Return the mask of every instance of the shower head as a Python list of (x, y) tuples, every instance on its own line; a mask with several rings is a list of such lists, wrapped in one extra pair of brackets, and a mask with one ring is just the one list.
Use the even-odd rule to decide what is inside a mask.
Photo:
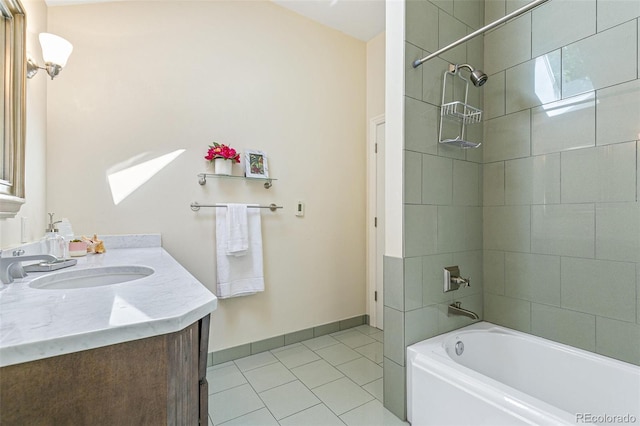
[(455, 74), (460, 68), (466, 68), (471, 72), (470, 79), (474, 86), (479, 87), (485, 84), (489, 77), (483, 72), (481, 70), (475, 69), (469, 64), (457, 64), (455, 65), (450, 65), (449, 71)]
[(488, 79), (488, 77), (485, 73), (480, 70), (474, 70), (471, 74), (470, 78), (473, 84), (477, 87), (479, 87), (485, 84)]

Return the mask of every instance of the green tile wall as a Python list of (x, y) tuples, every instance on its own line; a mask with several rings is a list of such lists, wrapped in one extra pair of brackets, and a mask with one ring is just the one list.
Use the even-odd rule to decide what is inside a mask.
[[(631, 1), (620, 7), (608, 0), (554, 0), (413, 70), (410, 63), (482, 25), (481, 15), (488, 24), (528, 2), (524, 0), (407, 0), (406, 4), (405, 71), (405, 109), (404, 249), (402, 258), (384, 259), (394, 270), (385, 276), (385, 368), (385, 393), (393, 392), (384, 405), (401, 418), (406, 410), (404, 349), (413, 342), (469, 324), (468, 319), (446, 316), (446, 306), (456, 299), (489, 321), (640, 365), (640, 196), (640, 74), (640, 6)], [(489, 82), (480, 90), (470, 87), (470, 103), (484, 109), (484, 122), (467, 134), (484, 143), (479, 150), (462, 150), (438, 144), (438, 121), (443, 72), (449, 62), (471, 64), (489, 74)], [(464, 276), (471, 276), (472, 288), (445, 294), (441, 290), (441, 269), (458, 263)], [(616, 72), (606, 72), (616, 62)]]
[[(468, 318), (447, 316), (447, 306), (454, 301), (461, 301), (463, 306), (481, 315), (483, 308), (482, 210), (483, 182), (482, 148), (475, 150), (464, 150), (438, 144), (439, 107), (441, 102), (443, 74), (449, 62), (468, 63), (483, 70), (482, 39), (456, 48), (414, 70), (410, 63), (482, 26), (484, 13), (484, 1), (437, 0), (406, 1), (405, 86), (405, 131), (404, 222), (405, 228), (403, 258), (384, 257), (385, 313), (384, 370), (385, 398), (384, 405), (400, 418), (406, 418), (406, 394), (405, 385), (406, 363), (406, 346), (436, 335), (472, 323)], [(443, 293), (443, 267), (460, 265), (463, 276), (471, 278), (471, 287), (454, 293)], [(469, 104), (482, 108), (483, 91), (472, 86), (469, 90)], [(482, 142), (482, 124), (468, 129), (467, 138)]]
[[(639, 146), (640, 130), (639, 27), (640, 3), (627, 1), (620, 5), (607, 0), (551, 1), (511, 23), (485, 35), (485, 66), (490, 75), (485, 91), (484, 164), (483, 194), (484, 206), (484, 314), (486, 320), (640, 365), (640, 267)], [(508, 13), (506, 1), (492, 0), (487, 11), (491, 19)], [(621, 65), (615, 72), (606, 72), (612, 61)]]

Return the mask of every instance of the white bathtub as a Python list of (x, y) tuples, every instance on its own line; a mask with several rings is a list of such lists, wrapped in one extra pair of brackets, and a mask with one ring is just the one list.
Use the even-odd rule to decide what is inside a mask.
[[(485, 322), (481, 322), (407, 347), (407, 414), (412, 426), (433, 425), (548, 425), (611, 424), (640, 425), (640, 367), (613, 359)], [(465, 348), (460, 355), (455, 354), (461, 341)]]

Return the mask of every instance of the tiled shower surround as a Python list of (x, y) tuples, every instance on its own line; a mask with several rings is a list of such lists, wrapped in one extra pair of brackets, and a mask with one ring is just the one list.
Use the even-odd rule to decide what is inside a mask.
[[(384, 367), (385, 407), (405, 419), (405, 349), (409, 344), (470, 323), (467, 318), (447, 317), (446, 306), (454, 300), (492, 322), (640, 365), (640, 141), (640, 52), (639, 29), (640, 3), (636, 0), (554, 0), (413, 70), (411, 62), (528, 3), (514, 0), (419, 0), (406, 2), (404, 186), (404, 258), (385, 258), (385, 352)], [(471, 85), (469, 103), (484, 110), (483, 123), (469, 133), (468, 139), (484, 143), (478, 150), (463, 150), (438, 144), (438, 124), (443, 75), (448, 63), (468, 63), (490, 75), (487, 84), (478, 89)], [(463, 276), (471, 278), (471, 287), (451, 293), (442, 293), (442, 267), (459, 264)]]
[[(552, 0), (549, 4), (487, 35), (485, 41), (485, 71), (496, 84), (485, 86), (485, 120), (483, 228), (484, 264), (484, 319), (523, 331), (640, 365), (639, 267), (640, 263), (640, 210), (638, 202), (638, 140), (640, 136), (640, 82), (638, 74), (638, 21), (640, 1), (587, 0), (573, 1)], [(502, 14), (500, 2), (487, 2), (486, 15)]]

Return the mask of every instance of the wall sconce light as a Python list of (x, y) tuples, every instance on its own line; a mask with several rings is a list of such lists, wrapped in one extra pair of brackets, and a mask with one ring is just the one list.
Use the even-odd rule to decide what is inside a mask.
[(42, 53), (45, 64), (44, 68), (39, 66), (31, 59), (27, 60), (27, 78), (33, 78), (40, 68), (46, 70), (52, 79), (57, 76), (65, 65), (73, 49), (73, 45), (65, 39), (56, 35), (48, 33), (40, 33), (39, 38), (42, 49)]

